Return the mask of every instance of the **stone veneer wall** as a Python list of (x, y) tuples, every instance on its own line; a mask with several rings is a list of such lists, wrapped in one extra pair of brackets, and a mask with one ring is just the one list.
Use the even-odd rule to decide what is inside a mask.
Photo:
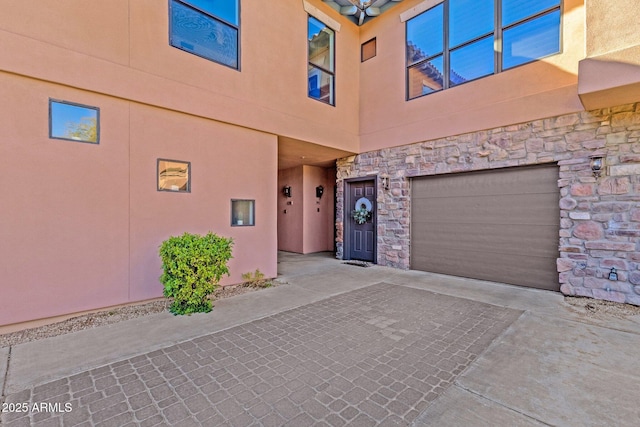
[[(364, 153), (337, 160), (337, 258), (343, 258), (344, 180), (364, 176), (390, 176), (390, 189), (384, 190), (379, 182), (377, 192), (377, 264), (404, 269), (410, 268), (410, 177), (549, 163), (558, 163), (560, 172), (559, 199), (561, 219), (557, 268), (563, 294), (585, 296), (640, 305), (640, 103), (572, 114)], [(606, 169), (598, 181), (592, 175), (589, 156), (596, 153), (604, 153)], [(612, 266), (618, 270), (618, 281), (607, 280)]]

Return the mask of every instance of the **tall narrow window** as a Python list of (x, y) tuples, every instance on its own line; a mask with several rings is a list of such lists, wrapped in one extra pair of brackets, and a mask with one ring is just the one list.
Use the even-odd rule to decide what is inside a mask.
[(452, 87), (560, 52), (561, 0), (445, 0), (441, 3), (406, 22), (407, 98), (411, 99)]
[(494, 73), (495, 69), (494, 44), (495, 24), (494, 26), (495, 8), (494, 0), (477, 0), (473, 2), (466, 0), (449, 0), (449, 32), (448, 43), (450, 59), (449, 64), (449, 87), (464, 83)]
[(170, 44), (177, 48), (236, 69), (239, 69), (239, 0), (170, 0)]
[(60, 139), (74, 141), (99, 144), (99, 109), (95, 107), (50, 99), (49, 104), (49, 137), (55, 139)]
[(406, 52), (408, 71), (408, 98), (410, 99), (444, 89), (444, 64), (443, 60), (444, 44), (444, 32), (443, 28), (444, 4), (439, 5), (416, 17), (407, 22), (406, 39)]
[(334, 58), (335, 32), (327, 26), (312, 16), (309, 16), (308, 25), (308, 96), (331, 105), (335, 105), (334, 93), (335, 83), (335, 69)]

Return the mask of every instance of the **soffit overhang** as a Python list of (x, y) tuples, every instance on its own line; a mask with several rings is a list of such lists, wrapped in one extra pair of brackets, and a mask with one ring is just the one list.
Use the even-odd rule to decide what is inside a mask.
[(347, 151), (283, 136), (278, 136), (278, 170), (287, 169), (303, 165), (325, 167), (330, 167), (335, 166), (335, 160), (341, 158), (350, 156), (356, 153)]
[(590, 110), (637, 102), (640, 97), (640, 46), (634, 46), (629, 48), (581, 60), (579, 64), (578, 79), (578, 94), (585, 109)]

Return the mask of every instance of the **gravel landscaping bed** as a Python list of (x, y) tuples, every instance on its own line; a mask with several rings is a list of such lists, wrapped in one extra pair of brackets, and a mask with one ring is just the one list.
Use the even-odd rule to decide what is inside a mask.
[[(170, 304), (170, 300), (159, 300), (151, 302), (125, 306), (78, 316), (59, 322), (20, 331), (0, 335), (0, 347), (7, 347), (23, 343), (70, 333), (90, 328), (112, 324), (139, 317), (167, 311)], [(260, 290), (266, 288), (241, 285), (234, 285), (218, 288), (213, 296), (213, 301)], [(270, 281), (271, 287), (282, 285), (283, 283), (275, 281)]]
[(571, 309), (576, 312), (583, 314), (587, 317), (606, 319), (607, 317), (626, 318), (633, 316), (640, 315), (640, 306), (625, 304), (602, 300), (598, 300), (585, 297), (565, 297), (565, 301), (569, 304)]

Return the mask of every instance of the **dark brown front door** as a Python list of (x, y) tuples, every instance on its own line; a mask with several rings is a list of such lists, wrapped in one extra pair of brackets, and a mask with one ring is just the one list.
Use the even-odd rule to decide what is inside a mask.
[[(375, 211), (375, 180), (368, 180), (366, 181), (352, 182), (348, 184), (349, 188), (346, 210), (348, 216), (349, 226), (348, 254), (350, 259), (374, 262), (375, 258), (375, 227), (374, 223)], [(363, 205), (370, 209), (371, 213), (365, 223), (359, 224), (353, 217), (352, 212), (357, 209), (362, 207)]]

